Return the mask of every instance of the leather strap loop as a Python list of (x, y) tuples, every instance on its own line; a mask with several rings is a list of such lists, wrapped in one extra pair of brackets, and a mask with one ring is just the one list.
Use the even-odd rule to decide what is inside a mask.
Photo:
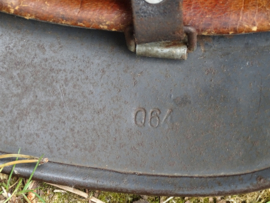
[(139, 44), (144, 43), (164, 41), (172, 41), (176, 40), (181, 41), (184, 37), (183, 23), (182, 4), (182, 0), (164, 0), (157, 4), (152, 4), (148, 3), (144, 0), (132, 0), (133, 17), (135, 37), (135, 41)]

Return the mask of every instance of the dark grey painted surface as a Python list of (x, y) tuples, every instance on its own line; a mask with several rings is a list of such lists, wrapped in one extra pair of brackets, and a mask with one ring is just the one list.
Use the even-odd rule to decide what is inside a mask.
[[(172, 176), (219, 176), (248, 173), (270, 167), (270, 124), (269, 120), (270, 78), (270, 40), (269, 33), (239, 36), (233, 38), (217, 37), (201, 40), (202, 47), (190, 55), (187, 61), (165, 60), (137, 57), (126, 49), (123, 34), (63, 27), (49, 24), (25, 20), (0, 13), (0, 131), (1, 135), (0, 152), (15, 152), (21, 147), (23, 153), (38, 156), (43, 153), (53, 162), (75, 165), (126, 173)], [(146, 115), (144, 126), (142, 125), (144, 111)], [(159, 117), (154, 115), (160, 111)]]
[[(161, 195), (186, 196), (198, 196), (213, 195), (217, 196), (220, 195), (241, 193), (264, 189), (270, 187), (270, 170), (264, 170), (254, 173), (249, 173), (244, 175), (201, 178), (197, 177), (185, 177), (155, 176), (119, 173), (110, 171), (104, 170), (67, 165), (51, 163), (49, 163), (39, 167), (35, 173), (34, 178), (39, 180), (66, 185), (73, 187), (79, 187), (83, 188), (87, 187), (91, 189), (105, 190), (121, 192), (125, 192), (142, 194)], [(29, 177), (35, 165), (31, 165), (17, 166), (15, 172), (21, 176)], [(5, 172), (9, 172), (8, 168), (5, 168)]]

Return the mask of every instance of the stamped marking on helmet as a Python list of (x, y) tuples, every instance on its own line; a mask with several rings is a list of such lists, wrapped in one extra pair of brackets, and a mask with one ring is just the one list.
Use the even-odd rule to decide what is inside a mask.
[(140, 107), (136, 109), (134, 113), (134, 122), (136, 126), (141, 127), (145, 127), (146, 124), (152, 128), (156, 128), (166, 122), (171, 115), (173, 111), (172, 109), (168, 109), (163, 117), (160, 109), (158, 108), (153, 108), (148, 111), (144, 108)]

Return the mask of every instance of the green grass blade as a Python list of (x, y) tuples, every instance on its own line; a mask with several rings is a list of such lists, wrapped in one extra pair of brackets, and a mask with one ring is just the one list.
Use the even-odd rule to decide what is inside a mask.
[(6, 190), (7, 186), (4, 182), (2, 183)]
[(30, 203), (32, 202), (24, 195), (26, 194), (22, 194), (22, 195), (27, 202)]
[(24, 179), (20, 178), (19, 182), (11, 196), (7, 199), (6, 199), (4, 203), (7, 203), (17, 192), (19, 188), (22, 183), (22, 180)]
[(25, 185), (22, 191), (23, 193), (23, 191), (27, 191), (28, 188), (32, 181), (29, 179)]
[(13, 196), (12, 194), (9, 198), (4, 201), (4, 203), (7, 203)]
[[(13, 165), (11, 172), (9, 176), (8, 183), (7, 181), (7, 186), (6, 190), (8, 191), (9, 189), (11, 178), (14, 171), (16, 165)], [(18, 154), (20, 154), (20, 148), (18, 151)], [(16, 160), (17, 162), (18, 158), (17, 156)]]
[(23, 190), (27, 190), (31, 182), (31, 180), (38, 166), (44, 155), (42, 155), (39, 159), (37, 163), (36, 164), (36, 165), (29, 178), (23, 189)]
[(13, 193), (16, 191), (17, 192), (22, 183), (23, 179), (24, 178), (19, 178), (19, 181)]
[(40, 197), (37, 193), (32, 191), (32, 193), (34, 193), (39, 199), (41, 201), (44, 203), (46, 203), (44, 199)]
[(17, 193), (18, 195), (23, 194), (30, 192), (33, 192), (33, 190), (23, 190)]

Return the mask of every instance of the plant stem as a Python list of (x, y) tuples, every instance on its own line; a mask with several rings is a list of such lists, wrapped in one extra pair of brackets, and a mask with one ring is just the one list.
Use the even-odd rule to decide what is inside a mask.
[(30, 184), (32, 178), (39, 164), (42, 160), (48, 160), (45, 158), (46, 159), (41, 159), (43, 158), (43, 154), (37, 161), (37, 163), (28, 180), (26, 184), (25, 185), (23, 190), (27, 190)]
[(19, 182), (11, 196), (7, 199), (6, 199), (4, 203), (10, 202), (9, 201), (17, 192), (19, 188), (22, 183), (22, 180), (24, 179), (20, 178)]
[(22, 194), (22, 195), (27, 202), (30, 203), (32, 202), (24, 195), (26, 194)]
[(33, 159), (39, 159), (39, 157), (29, 156), (30, 155), (15, 154), (3, 154), (5, 155), (0, 155), (0, 159), (9, 158), (18, 158), (16, 157), (20, 158)]
[[(8, 179), (7, 186), (6, 190), (8, 191), (9, 189), (11, 178), (15, 168), (15, 163), (14, 166), (13, 166)], [(18, 154), (20, 154), (20, 148), (18, 151)], [(3, 168), (6, 166), (2, 166), (2, 167), (0, 165), (0, 168)], [(18, 157), (16, 157), (16, 162), (18, 159)]]
[(3, 168), (9, 166), (18, 164), (31, 163), (36, 163), (39, 161), (37, 160), (20, 160), (18, 161), (14, 161), (10, 162), (0, 165), (0, 168)]

